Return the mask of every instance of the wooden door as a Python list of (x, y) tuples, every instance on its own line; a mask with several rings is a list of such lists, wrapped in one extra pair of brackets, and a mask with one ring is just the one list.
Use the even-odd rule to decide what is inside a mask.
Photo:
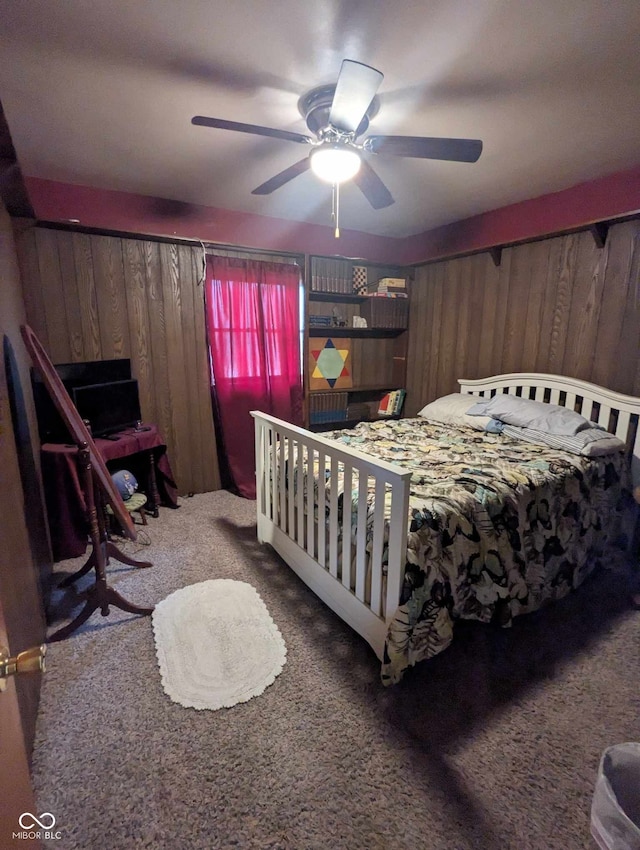
[[(36, 811), (34, 796), (31, 784), (29, 766), (14, 677), (6, 679), (6, 690), (0, 693), (0, 785), (3, 789), (0, 795), (0, 847), (26, 846), (31, 847), (42, 847), (41, 842), (35, 838), (21, 838), (25, 831), (28, 835), (30, 830), (24, 830), (20, 822), (21, 816), (26, 813), (40, 815)], [(0, 645), (8, 648), (14, 653), (13, 647), (9, 647), (2, 603), (0, 598)], [(21, 823), (28, 825), (33, 822), (26, 816)], [(13, 837), (14, 833), (20, 835), (20, 839)]]
[[(36, 575), (25, 515), (24, 491), (19, 465), (5, 369), (5, 358), (1, 357), (0, 365), (0, 645), (14, 655), (42, 642), (44, 638), (44, 625)], [(40, 674), (26, 674), (18, 678), (8, 677), (5, 691), (0, 693), (0, 829), (0, 847), (26, 846), (41, 847), (40, 840), (27, 838), (13, 838), (13, 833), (31, 832), (20, 824), (20, 816), (26, 813), (37, 816), (30, 780), (29, 759), (33, 738), (39, 694)], [(2, 348), (5, 355), (9, 340), (5, 335)], [(22, 823), (28, 825), (33, 822), (26, 816)]]

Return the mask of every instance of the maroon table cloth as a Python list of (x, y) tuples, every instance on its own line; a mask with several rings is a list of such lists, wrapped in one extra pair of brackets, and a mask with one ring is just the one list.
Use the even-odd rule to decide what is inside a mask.
[[(74, 445), (46, 443), (41, 446), (42, 471), (53, 555), (55, 561), (82, 555), (87, 549), (89, 529), (84, 496), (79, 477), (77, 461), (78, 448)], [(108, 466), (115, 466), (114, 461), (122, 461), (118, 466), (128, 469), (137, 477), (140, 489), (151, 497), (146, 485), (149, 472), (149, 451), (153, 456), (155, 465), (157, 489), (161, 505), (173, 508), (178, 507), (176, 487), (166, 451), (166, 447), (155, 425), (145, 425), (144, 430), (126, 429), (112, 436), (118, 439), (93, 438), (97, 448)]]

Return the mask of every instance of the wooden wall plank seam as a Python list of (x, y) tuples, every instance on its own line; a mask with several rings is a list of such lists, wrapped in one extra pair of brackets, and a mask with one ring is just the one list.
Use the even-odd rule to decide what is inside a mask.
[(197, 384), (198, 378), (195, 324), (195, 289), (196, 285), (193, 260), (193, 248), (181, 244), (178, 248), (178, 263), (181, 309), (182, 335), (184, 342), (184, 363), (186, 398), (189, 417), (192, 450), (190, 454), (191, 467), (190, 476), (193, 492), (203, 491), (202, 466), (201, 460), (203, 453), (201, 422), (197, 414), (199, 401)]
[(536, 354), (536, 367), (534, 371), (541, 372), (549, 371), (549, 357), (551, 349), (552, 321), (555, 299), (555, 289), (561, 266), (563, 246), (563, 237), (546, 240), (546, 246), (548, 250), (546, 266), (544, 273), (544, 279), (541, 283), (541, 293), (542, 301), (540, 317), (540, 325), (538, 333), (538, 346)]
[[(144, 251), (146, 274), (145, 290), (147, 296), (151, 352), (154, 368), (155, 422), (167, 445), (168, 454), (173, 466), (176, 453), (175, 436), (172, 423), (171, 402), (171, 392), (170, 388), (164, 296), (162, 282), (162, 271), (161, 248), (159, 242), (145, 242)], [(173, 469), (175, 475), (177, 470)]]
[(578, 239), (577, 234), (570, 234), (562, 238), (562, 249), (559, 274), (555, 294), (554, 309), (551, 321), (551, 335), (548, 364), (550, 373), (562, 374), (572, 297), (573, 281), (577, 259)]
[(93, 259), (91, 247), (91, 241), (95, 238), (87, 234), (75, 233), (70, 233), (73, 247), (77, 289), (80, 303), (84, 346), (84, 353), (87, 360), (98, 360), (102, 358), (98, 309), (93, 267)]
[(82, 318), (82, 310), (76, 276), (75, 257), (72, 243), (65, 234), (57, 233), (57, 244), (60, 266), (70, 348), (70, 360), (76, 362), (89, 359), (85, 354), (85, 349)]
[(16, 234), (16, 249), (22, 282), (23, 295), (27, 321), (37, 335), (49, 355), (50, 351), (46, 315), (39, 266), (38, 254), (36, 242), (36, 227), (31, 227)]
[(192, 250), (192, 259), (194, 266), (194, 315), (197, 368), (198, 406), (201, 432), (202, 448), (201, 464), (203, 479), (203, 487), (205, 491), (220, 489), (221, 485), (217, 456), (217, 443), (214, 425), (211, 391), (211, 380), (208, 341), (206, 331), (205, 300), (205, 281), (201, 279), (202, 273), (202, 257), (199, 249)]
[(523, 336), (522, 357), (520, 362), (527, 371), (534, 371), (539, 345), (542, 323), (542, 315), (544, 300), (544, 291), (550, 246), (546, 246), (542, 243), (534, 243), (530, 254), (531, 264), (528, 285), (527, 301)]
[(496, 310), (492, 324), (483, 331), (491, 335), (493, 341), (492, 352), (492, 364), (490, 374), (499, 374), (503, 359), (505, 328), (508, 304), (509, 286), (511, 267), (514, 249), (509, 247), (502, 252), (501, 264), (498, 270), (498, 283), (496, 303)]
[(130, 341), (130, 330), (126, 307), (126, 292), (122, 240), (115, 237), (93, 237), (91, 243), (98, 311), (102, 356), (107, 359), (130, 357), (131, 348)]
[(608, 249), (599, 249), (587, 233), (578, 234), (577, 243), (576, 265), (573, 276), (571, 307), (569, 311), (566, 335), (564, 357), (561, 368), (563, 373), (587, 380), (591, 378), (593, 352), (601, 295), (601, 281), (600, 268), (602, 261), (608, 257)]
[(131, 345), (132, 372), (138, 380), (142, 418), (156, 423), (156, 411), (153, 369), (147, 297), (145, 257), (144, 252), (144, 241), (124, 240), (124, 251), (123, 255), (127, 312)]
[(191, 460), (189, 414), (187, 407), (187, 399), (184, 364), (185, 357), (181, 313), (181, 296), (179, 276), (178, 245), (161, 244), (160, 248), (163, 295), (165, 319), (169, 393), (171, 402), (171, 430), (174, 446), (173, 469), (181, 492), (194, 492), (190, 476)]
[(52, 230), (36, 229), (36, 242), (41, 282), (46, 315), (51, 358), (54, 363), (62, 363), (71, 361), (70, 335), (67, 319), (56, 233)]

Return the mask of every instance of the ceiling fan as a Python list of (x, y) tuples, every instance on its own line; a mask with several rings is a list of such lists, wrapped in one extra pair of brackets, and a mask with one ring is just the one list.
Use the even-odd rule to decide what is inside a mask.
[(351, 60), (344, 60), (336, 84), (317, 87), (301, 97), (297, 105), (312, 135), (201, 116), (193, 116), (191, 124), (275, 138), (312, 146), (308, 156), (282, 171), (253, 190), (251, 194), (268, 195), (310, 168), (321, 178), (336, 185), (352, 178), (374, 209), (381, 209), (395, 203), (391, 194), (362, 153), (465, 162), (476, 162), (482, 151), (481, 140), (406, 136), (372, 135), (361, 138), (380, 107), (376, 94), (384, 75), (370, 66)]

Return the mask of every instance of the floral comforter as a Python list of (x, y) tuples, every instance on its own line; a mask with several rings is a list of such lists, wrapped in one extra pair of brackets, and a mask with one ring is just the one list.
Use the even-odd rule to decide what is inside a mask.
[(627, 461), (621, 452), (597, 458), (587, 458), (493, 434), (434, 425), (419, 419), (362, 423), (352, 430), (328, 432), (324, 436), (411, 470), (410, 511), (404, 586), (400, 605), (388, 629), (381, 678), (386, 685), (399, 681), (407, 667), (441, 652), (452, 641), (454, 620), (461, 618), (509, 625), (513, 616), (538, 609), (545, 602), (563, 597), (585, 579), (611, 544), (620, 543), (629, 499)]

